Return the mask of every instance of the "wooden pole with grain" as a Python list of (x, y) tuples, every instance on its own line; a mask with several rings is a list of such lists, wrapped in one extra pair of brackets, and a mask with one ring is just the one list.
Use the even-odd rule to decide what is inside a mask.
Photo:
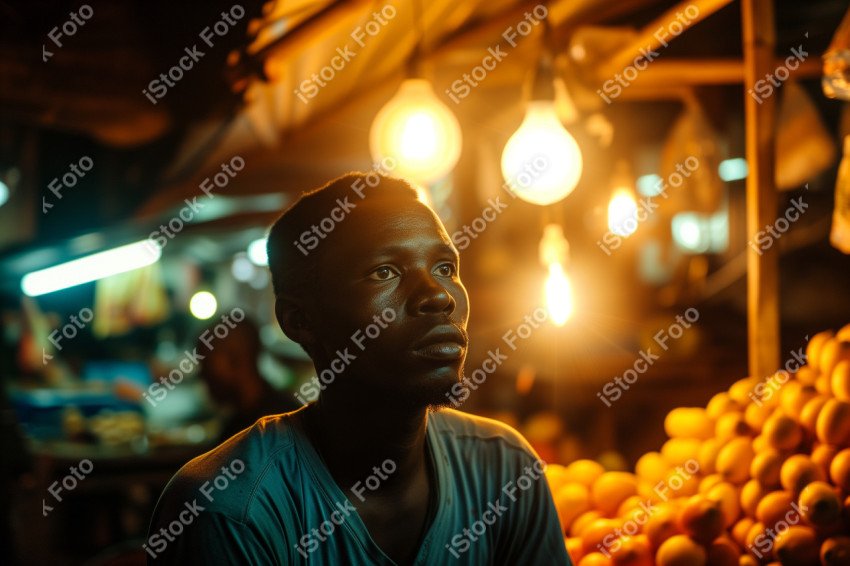
[(780, 361), (779, 342), (779, 245), (756, 251), (754, 238), (759, 231), (775, 222), (777, 210), (777, 195), (775, 187), (775, 161), (776, 97), (771, 96), (758, 100), (747, 92), (758, 81), (774, 70), (775, 22), (772, 0), (742, 0), (744, 67), (744, 87), (746, 130), (746, 158), (750, 169), (746, 182), (747, 233), (749, 240), (747, 248), (748, 349), (750, 375), (762, 379), (770, 375), (778, 369)]

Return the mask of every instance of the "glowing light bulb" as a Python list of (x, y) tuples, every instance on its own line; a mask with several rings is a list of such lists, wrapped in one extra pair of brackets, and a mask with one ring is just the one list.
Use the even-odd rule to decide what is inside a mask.
[(582, 157), (580, 149), (574, 138), (563, 126), (557, 116), (554, 101), (543, 101), (537, 100), (529, 103), (526, 115), (521, 125), (508, 141), (502, 153), (501, 166), (503, 177), (518, 197), (533, 204), (548, 205), (560, 201), (572, 192), (580, 179), (582, 171)]
[(215, 297), (212, 293), (205, 291), (201, 291), (194, 294), (190, 299), (189, 308), (192, 315), (201, 320), (205, 320), (211, 318), (215, 313), (217, 309), (217, 301)]
[(568, 276), (560, 263), (554, 262), (549, 265), (549, 274), (544, 285), (544, 293), (547, 309), (553, 323), (557, 326), (564, 326), (574, 312), (574, 300), (572, 286)]
[(395, 160), (395, 167), (391, 169), (393, 175), (424, 184), (437, 180), (450, 172), (458, 161), (461, 151), (461, 132), (459, 123), (449, 108), (437, 98), (430, 83), (424, 79), (408, 79), (402, 83), (397, 93), (377, 114), (370, 129), (370, 150), (374, 160), (381, 163), (386, 157)]
[(608, 225), (609, 229), (613, 234), (624, 237), (628, 237), (636, 231), (637, 227), (637, 218), (638, 206), (634, 196), (633, 192), (626, 188), (619, 188), (614, 191), (608, 206)]

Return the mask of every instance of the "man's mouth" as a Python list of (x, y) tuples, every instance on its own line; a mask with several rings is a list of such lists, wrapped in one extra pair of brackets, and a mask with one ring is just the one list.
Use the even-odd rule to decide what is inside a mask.
[(442, 325), (434, 328), (421, 340), (414, 344), (413, 348), (413, 352), (416, 357), (444, 361), (449, 361), (460, 360), (464, 355), (467, 344), (466, 336), (457, 327), (450, 325)]

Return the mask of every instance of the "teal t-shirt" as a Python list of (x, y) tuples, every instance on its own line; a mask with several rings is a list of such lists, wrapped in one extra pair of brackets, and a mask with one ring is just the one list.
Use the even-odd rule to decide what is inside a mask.
[[(263, 418), (217, 448), (190, 461), (172, 478), (159, 500), (144, 547), (150, 564), (241, 564), (392, 565), (396, 564), (376, 545), (356, 511), (357, 502), (376, 486), (381, 474), (392, 473), (393, 462), (384, 462), (375, 474), (346, 493), (337, 485), (301, 428), (295, 412)], [(543, 471), (543, 464), (525, 440), (513, 429), (501, 423), (449, 409), (429, 411), (426, 433), (436, 484), (435, 506), (414, 565), (570, 565), (554, 504)]]

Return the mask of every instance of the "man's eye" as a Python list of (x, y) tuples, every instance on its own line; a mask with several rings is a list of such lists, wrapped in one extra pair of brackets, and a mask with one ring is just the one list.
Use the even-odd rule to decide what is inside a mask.
[(436, 271), (438, 275), (446, 277), (450, 277), (456, 274), (457, 271), (456, 266), (452, 263), (444, 263), (437, 266)]
[(370, 273), (368, 277), (373, 280), (384, 281), (389, 280), (397, 276), (397, 272), (392, 268), (388, 266), (381, 266)]

